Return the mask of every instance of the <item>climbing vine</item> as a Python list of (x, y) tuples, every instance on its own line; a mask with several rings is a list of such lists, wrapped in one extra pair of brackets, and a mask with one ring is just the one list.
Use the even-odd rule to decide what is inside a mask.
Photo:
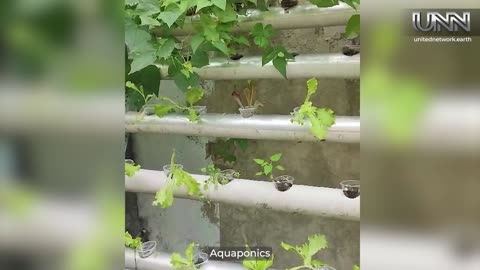
[[(125, 42), (127, 55), (126, 64), (126, 76), (128, 81), (146, 90), (143, 97), (139, 92), (131, 91), (126, 91), (128, 109), (139, 110), (145, 102), (145, 97), (157, 91), (160, 83), (160, 71), (157, 64), (167, 67), (165, 71), (175, 82), (179, 89), (186, 91), (192, 88), (200, 88), (200, 78), (193, 68), (200, 68), (209, 64), (213, 52), (229, 57), (235, 56), (239, 48), (248, 47), (254, 45), (263, 50), (262, 65), (272, 62), (275, 68), (286, 78), (287, 74), (286, 67), (289, 61), (294, 60), (294, 56), (282, 46), (272, 44), (271, 39), (275, 34), (271, 25), (255, 24), (248, 34), (234, 34), (233, 28), (238, 24), (240, 16), (244, 15), (248, 8), (267, 10), (270, 5), (269, 1), (263, 0), (125, 0)], [(350, 20), (347, 26), (348, 37), (352, 37), (359, 29), (359, 15), (354, 15)], [(328, 7), (337, 5), (340, 0), (309, 0), (314, 4), (320, 7)], [(186, 26), (187, 21), (193, 29), (192, 34), (185, 36), (176, 35), (176, 32)], [(341, 0), (356, 9), (360, 0)], [(253, 44), (250, 44), (249, 37), (253, 39)]]

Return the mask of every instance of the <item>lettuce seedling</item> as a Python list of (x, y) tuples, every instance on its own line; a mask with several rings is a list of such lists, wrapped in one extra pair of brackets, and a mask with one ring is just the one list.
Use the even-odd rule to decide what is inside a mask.
[(323, 140), (327, 136), (328, 130), (335, 122), (335, 115), (332, 109), (326, 108), (317, 108), (313, 106), (310, 100), (311, 96), (317, 91), (318, 83), (316, 79), (312, 78), (307, 81), (307, 95), (304, 102), (300, 107), (298, 111), (291, 114), (294, 116), (291, 120), (292, 123), (297, 123), (301, 125), (304, 125), (306, 119), (310, 120), (311, 127), (311, 131), (319, 140)]
[[(217, 190), (219, 185), (224, 185), (228, 183), (229, 181), (226, 175), (218, 168), (214, 166), (216, 165), (211, 164), (206, 167), (201, 169), (202, 172), (207, 174), (210, 177), (204, 182), (203, 189), (206, 190), (212, 185), (214, 186), (215, 190)], [(237, 172), (235, 172), (234, 174), (233, 172), (233, 177), (237, 178), (241, 175)]]
[(163, 117), (171, 112), (176, 108), (188, 112), (188, 119), (193, 122), (197, 122), (201, 119), (197, 112), (192, 106), (199, 101), (203, 97), (204, 93), (200, 88), (190, 88), (186, 93), (185, 97), (187, 102), (187, 106), (182, 105), (178, 103), (167, 97), (160, 97), (159, 100), (164, 101), (170, 104), (157, 104), (155, 107), (155, 114), (159, 117)]
[(258, 165), (262, 167), (262, 171), (256, 173), (257, 176), (264, 175), (268, 177), (273, 180), (274, 176), (273, 177), (273, 172), (274, 168), (281, 171), (284, 171), (285, 169), (283, 166), (279, 165), (274, 166), (274, 163), (279, 161), (281, 159), (282, 153), (278, 153), (273, 155), (269, 158), (271, 160), (267, 161), (262, 159), (254, 159), (254, 162), (258, 164)]
[(282, 248), (286, 250), (293, 250), (301, 257), (303, 261), (303, 265), (297, 266), (286, 270), (296, 270), (304, 268), (315, 270), (322, 266), (329, 266), (325, 263), (317, 260), (313, 260), (312, 257), (319, 251), (328, 247), (328, 243), (324, 235), (318, 234), (308, 237), (308, 241), (300, 246), (292, 246), (281, 241)]
[(125, 175), (131, 177), (137, 172), (141, 169), (141, 166), (125, 162)]
[(181, 186), (185, 186), (187, 190), (188, 195), (201, 197), (202, 196), (199, 183), (188, 173), (182, 169), (178, 167), (175, 163), (175, 151), (174, 149), (171, 158), (171, 164), (170, 173), (171, 177), (167, 177), (167, 183), (165, 187), (156, 193), (155, 199), (152, 204), (152, 205), (156, 206), (160, 205), (162, 208), (166, 208), (172, 205), (173, 201), (173, 193), (175, 188), (180, 188)]
[(124, 236), (125, 242), (125, 246), (131, 248), (136, 249), (140, 248), (142, 244), (142, 239), (139, 237), (135, 237), (137, 238), (133, 239), (129, 232), (126, 231), (125, 234), (125, 238)]
[(185, 270), (196, 270), (200, 269), (195, 265), (194, 259), (193, 261), (194, 253), (194, 248), (199, 245), (193, 242), (192, 241), (187, 247), (185, 251), (185, 259), (181, 254), (177, 253), (172, 253), (170, 260), (170, 262), (174, 269)]

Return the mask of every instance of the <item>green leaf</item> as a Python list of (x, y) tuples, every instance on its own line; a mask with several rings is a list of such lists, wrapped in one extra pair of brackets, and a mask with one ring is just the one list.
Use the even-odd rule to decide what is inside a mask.
[(131, 65), (129, 74), (131, 74), (140, 70), (148, 66), (153, 65), (155, 64), (156, 58), (155, 51), (151, 51), (142, 53), (137, 56), (133, 58)]
[(165, 188), (157, 192), (155, 198), (154, 202), (151, 204), (154, 206), (158, 206), (159, 204), (162, 208), (166, 208), (172, 205), (173, 203), (173, 184), (172, 186), (168, 186)]
[(233, 139), (237, 146), (238, 145), (242, 151), (245, 151), (248, 146), (249, 141), (246, 139)]
[(190, 86), (191, 87), (196, 87), (200, 85), (200, 81), (199, 77), (196, 73), (189, 75), (191, 76), (187, 78), (184, 74), (180, 73), (174, 75), (173, 78), (177, 87), (184, 91), (188, 90)]
[(246, 37), (242, 36), (238, 36), (240, 37), (233, 37), (233, 40), (239, 44), (247, 46), (250, 46), (250, 42), (249, 41)]
[(191, 40), (191, 44), (192, 52), (195, 53), (199, 46), (204, 42), (205, 38), (201, 33), (198, 33), (194, 35)]
[(272, 164), (268, 164), (263, 167), (264, 171), (265, 176), (266, 175), (270, 175), (272, 172), (273, 168)]
[(156, 54), (157, 54), (158, 58), (162, 59), (166, 59), (170, 57), (172, 53), (175, 48), (176, 43), (174, 39), (170, 38), (165, 40), (164, 40), (163, 44), (159, 47)]
[(180, 9), (178, 5), (170, 5), (164, 10), (166, 11), (161, 12), (157, 18), (164, 22), (170, 28), (177, 20), (182, 14), (183, 13), (181, 9)]
[(266, 65), (268, 63), (274, 59), (278, 54), (278, 50), (273, 48), (269, 50), (266, 50), (262, 56), (262, 66)]
[(307, 96), (309, 97), (317, 91), (318, 83), (316, 79), (314, 78), (312, 78), (307, 81)]
[(227, 56), (229, 56), (229, 50), (226, 44), (222, 41), (214, 41), (213, 40), (212, 45)]
[(279, 161), (282, 155), (282, 153), (278, 153), (273, 155), (270, 157), (270, 160), (275, 162)]
[(358, 14), (354, 14), (356, 15), (352, 15), (347, 23), (345, 33), (345, 37), (348, 39), (357, 37), (360, 32), (360, 15)]
[(360, 267), (358, 265), (354, 265), (352, 269), (353, 270), (360, 270)]
[(263, 172), (258, 172), (257, 171), (256, 176), (260, 176), (264, 174)]
[(340, 0), (345, 3), (354, 9), (357, 10), (357, 6), (355, 5), (358, 5), (360, 1), (361, 0)]
[(312, 260), (311, 263), (313, 266), (321, 267), (323, 266), (327, 266), (329, 265), (324, 262), (317, 260)]
[(156, 26), (161, 26), (161, 23), (155, 19), (150, 17), (151, 16), (145, 15), (140, 15), (141, 25)]
[(227, 9), (226, 8), (226, 0), (211, 0), (212, 3), (219, 8), (223, 10)]
[(261, 159), (253, 159), (255, 163), (256, 163), (260, 165), (264, 164), (265, 161)]
[(279, 164), (278, 166), (277, 164), (276, 169), (283, 171), (286, 169), (282, 166), (280, 165)]
[(277, 58), (273, 59), (273, 63), (274, 67), (278, 70), (285, 79), (287, 79), (287, 73), (286, 69), (287, 63), (286, 59), (281, 57), (275, 57)]
[(130, 177), (134, 176), (136, 172), (138, 172), (141, 168), (141, 166), (140, 165), (136, 165), (128, 163), (125, 163), (125, 175), (129, 176)]
[(174, 105), (167, 105), (159, 104), (155, 106), (155, 113), (158, 117), (162, 117), (166, 115), (174, 109), (177, 107)]
[(189, 113), (188, 117), (189, 121), (194, 122), (198, 122), (200, 119), (200, 117), (194, 109), (188, 109)]
[(256, 7), (257, 3), (257, 0), (248, 0), (248, 2), (250, 2), (254, 4)]
[(308, 252), (309, 250), (308, 256), (310, 256), (310, 257), (314, 255), (319, 251), (328, 247), (328, 243), (326, 239), (325, 235), (319, 234), (318, 234), (308, 237)]
[(288, 251), (289, 250), (296, 250), (295, 247), (290, 245), (283, 242), (281, 242), (281, 246), (283, 249)]
[(228, 5), (225, 10), (226, 11), (221, 12), (218, 17), (219, 21), (223, 23), (234, 22), (238, 21), (237, 20), (237, 12), (233, 9), (232, 5)]
[(185, 266), (189, 264), (188, 263), (180, 254), (176, 253), (172, 253), (172, 254), (170, 258), (170, 262), (175, 269), (180, 269)]
[(311, 3), (319, 7), (331, 7), (339, 4), (338, 1), (339, 0), (309, 0)]
[(199, 88), (190, 88), (186, 93), (185, 97), (188, 105), (191, 106), (192, 106), (200, 100), (201, 100), (204, 95), (204, 92)]
[(203, 50), (200, 50), (198, 51), (192, 55), (191, 62), (193, 67), (202, 68), (200, 67), (207, 66), (209, 63), (209, 58), (207, 52)]
[(198, 0), (196, 6), (197, 6), (196, 13), (202, 9), (206, 7), (212, 6), (214, 4), (209, 0)]

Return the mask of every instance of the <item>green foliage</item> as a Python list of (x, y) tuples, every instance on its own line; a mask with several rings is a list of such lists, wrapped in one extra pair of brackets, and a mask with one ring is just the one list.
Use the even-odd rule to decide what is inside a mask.
[(280, 46), (275, 47), (271, 43), (270, 39), (274, 34), (273, 29), (271, 25), (267, 25), (265, 26), (261, 23), (256, 23), (251, 33), (254, 38), (254, 42), (259, 48), (263, 49), (262, 62), (262, 66), (263, 66), (271, 62), (273, 62), (274, 67), (280, 72), (285, 79), (287, 78), (287, 74), (286, 70), (287, 62), (294, 59), (293, 55), (287, 51), (284, 47)]
[(360, 267), (358, 265), (354, 265), (352, 269), (353, 270), (360, 270)]
[(175, 151), (174, 149), (171, 158), (171, 166), (169, 175), (167, 177), (167, 182), (165, 187), (156, 193), (155, 199), (151, 205), (157, 206), (159, 205), (163, 208), (167, 208), (173, 204), (173, 193), (176, 188), (180, 188), (183, 186), (186, 188), (188, 195), (201, 197), (202, 195), (199, 183), (188, 173), (182, 169), (178, 167), (175, 163)]
[(283, 166), (279, 165), (274, 165), (274, 163), (279, 161), (281, 159), (282, 153), (278, 153), (273, 155), (268, 159), (270, 160), (258, 159), (253, 159), (254, 162), (259, 165), (262, 169), (262, 171), (256, 173), (257, 177), (258, 176), (264, 175), (272, 179), (274, 178), (273, 173), (274, 169), (281, 171), (284, 171), (285, 169)]
[(125, 175), (129, 176), (130, 177), (134, 176), (135, 173), (141, 169), (141, 166), (125, 162)]
[(345, 37), (348, 38), (353, 38), (357, 37), (360, 32), (360, 15), (358, 14), (351, 16), (346, 26)]
[(312, 236), (308, 237), (308, 241), (300, 246), (294, 246), (281, 242), (282, 248), (288, 251), (290, 250), (294, 251), (301, 257), (303, 261), (303, 265), (291, 268), (288, 270), (295, 270), (304, 268), (317, 269), (317, 267), (328, 266), (326, 263), (316, 260), (311, 259), (315, 254), (321, 250), (328, 248), (328, 243), (324, 235), (317, 234)]
[[(202, 172), (207, 174), (209, 177), (205, 182), (203, 188), (205, 190), (206, 190), (212, 185), (214, 186), (215, 190), (218, 188), (219, 184), (223, 185), (228, 183), (228, 180), (226, 176), (220, 169), (215, 167), (215, 165), (211, 164), (206, 167), (201, 169)], [(233, 173), (233, 177), (237, 178), (241, 175), (237, 172)]]
[(273, 254), (269, 260), (248, 260), (244, 259), (242, 263), (244, 267), (250, 270), (265, 270), (269, 268), (273, 265), (274, 256)]
[[(355, 14), (350, 17), (346, 27), (345, 37), (348, 39), (354, 38), (358, 36), (360, 32), (360, 14)], [(331, 7), (339, 4), (339, 2), (344, 2), (355, 10), (357, 11), (357, 9), (360, 4), (360, 0), (309, 0), (311, 3), (319, 7)]]
[(304, 125), (306, 119), (310, 120), (311, 127), (311, 131), (319, 140), (323, 140), (326, 136), (330, 127), (335, 123), (335, 115), (333, 110), (325, 108), (317, 108), (313, 106), (310, 100), (311, 96), (317, 91), (318, 84), (316, 79), (313, 78), (307, 81), (307, 93), (306, 98), (303, 104), (299, 108), (298, 112), (291, 114), (294, 116), (291, 120), (292, 123), (297, 123), (301, 125)]
[(144, 89), (143, 85), (140, 85), (139, 87), (130, 81), (127, 81), (126, 84), (126, 88), (131, 91), (139, 95), (142, 99), (142, 105), (146, 104), (151, 98), (155, 98), (156, 96), (154, 93), (146, 94)]
[(180, 104), (167, 97), (160, 97), (159, 100), (162, 101), (167, 102), (167, 104), (159, 104), (155, 105), (155, 114), (159, 117), (164, 117), (175, 109), (178, 109), (185, 112), (186, 110), (188, 117), (189, 121), (196, 122), (200, 121), (200, 116), (198, 112), (191, 106), (199, 101), (204, 95), (203, 91), (199, 88), (192, 88), (187, 91), (186, 95), (186, 99), (189, 106), (180, 105)]
[(187, 246), (187, 247), (185, 251), (185, 259), (181, 254), (177, 253), (172, 253), (171, 257), (170, 262), (174, 269), (183, 270), (196, 270), (200, 269), (196, 267), (193, 260), (194, 252), (194, 248), (198, 246), (199, 245), (193, 242)]
[(142, 244), (142, 239), (139, 237), (135, 237), (137, 238), (133, 239), (129, 232), (126, 231), (125, 234), (124, 238), (125, 244), (126, 247), (130, 247), (131, 248), (136, 249), (140, 248)]

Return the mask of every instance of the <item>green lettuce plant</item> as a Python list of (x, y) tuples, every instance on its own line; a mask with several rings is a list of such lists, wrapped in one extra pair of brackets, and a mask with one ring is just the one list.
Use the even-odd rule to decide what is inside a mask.
[(199, 101), (203, 97), (204, 93), (200, 88), (190, 88), (186, 93), (187, 106), (182, 105), (178, 103), (167, 97), (160, 97), (159, 100), (164, 101), (169, 103), (167, 104), (159, 104), (155, 105), (155, 114), (159, 117), (163, 117), (171, 112), (175, 109), (179, 109), (179, 110), (188, 112), (188, 117), (189, 121), (196, 122), (200, 121), (200, 115), (192, 106)]
[(131, 177), (137, 172), (141, 169), (141, 166), (125, 162), (125, 175)]
[(170, 262), (174, 269), (183, 270), (198, 270), (199, 268), (195, 266), (195, 263), (193, 259), (194, 255), (194, 248), (198, 246), (199, 245), (193, 242), (192, 241), (187, 247), (185, 251), (185, 257), (182, 257), (182, 255), (178, 253), (172, 253), (171, 257), (170, 258)]
[(266, 270), (270, 268), (273, 264), (274, 256), (273, 253), (269, 260), (264, 260), (266, 259), (260, 260), (246, 260), (248, 259), (243, 260), (242, 265), (246, 268), (250, 270)]
[(308, 241), (300, 246), (294, 246), (281, 242), (282, 248), (288, 251), (294, 251), (302, 258), (303, 264), (299, 266), (294, 267), (286, 270), (310, 269), (315, 270), (322, 266), (328, 266), (327, 264), (321, 261), (312, 259), (312, 257), (316, 254), (321, 250), (328, 248), (328, 243), (325, 236), (321, 234), (317, 234), (308, 237)]
[[(204, 182), (203, 189), (206, 190), (211, 186), (214, 186), (215, 190), (217, 190), (219, 185), (223, 185), (228, 183), (229, 182), (226, 176), (219, 168), (215, 167), (215, 165), (211, 164), (206, 167), (201, 169), (202, 172), (207, 174), (210, 177)], [(241, 175), (237, 172), (233, 173), (233, 177), (237, 178)]]
[(126, 231), (124, 236), (125, 246), (130, 248), (137, 249), (141, 247), (142, 243), (142, 239), (139, 237), (133, 238), (130, 234), (130, 233)]
[(314, 106), (310, 100), (311, 96), (317, 91), (318, 83), (316, 79), (312, 78), (307, 81), (307, 94), (304, 102), (299, 108), (297, 112), (292, 113), (293, 117), (291, 120), (292, 123), (297, 123), (304, 126), (306, 119), (310, 120), (311, 128), (311, 132), (320, 140), (324, 140), (328, 133), (328, 129), (335, 123), (335, 115), (332, 109), (326, 108), (318, 108)]
[(178, 167), (175, 163), (175, 151), (174, 149), (171, 158), (171, 163), (170, 174), (167, 178), (167, 182), (165, 187), (156, 193), (155, 198), (152, 205), (156, 206), (160, 205), (162, 208), (166, 208), (172, 205), (174, 198), (173, 193), (175, 188), (179, 188), (183, 186), (186, 188), (188, 195), (201, 197), (202, 195), (199, 183), (188, 173), (182, 169)]

